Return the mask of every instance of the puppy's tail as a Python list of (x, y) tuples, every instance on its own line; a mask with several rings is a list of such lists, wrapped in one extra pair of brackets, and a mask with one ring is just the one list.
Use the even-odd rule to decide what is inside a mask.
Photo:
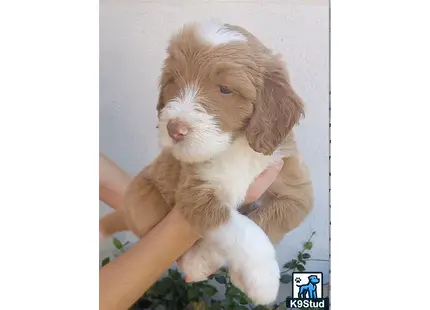
[(129, 230), (120, 212), (116, 211), (113, 212), (108, 214), (102, 217), (99, 221), (99, 238), (100, 242), (104, 240), (109, 237), (115, 233)]

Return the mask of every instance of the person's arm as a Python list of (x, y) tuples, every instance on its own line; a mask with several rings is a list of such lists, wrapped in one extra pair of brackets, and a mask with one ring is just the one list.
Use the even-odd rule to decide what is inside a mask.
[[(151, 287), (170, 266), (197, 241), (198, 235), (193, 232), (189, 224), (175, 207), (168, 215), (136, 244), (124, 253), (108, 264), (101, 268), (99, 275), (99, 309), (104, 310), (126, 310)], [(110, 189), (100, 193), (100, 199), (108, 204), (113, 203), (112, 207), (116, 209), (121, 208), (121, 203), (127, 184), (131, 179), (117, 166), (100, 153), (100, 165), (101, 187)], [(249, 203), (260, 197), (273, 182), (282, 167), (283, 162), (266, 170), (251, 186), (245, 201)], [(116, 181), (116, 177), (121, 178)]]
[(176, 209), (173, 209), (165, 218), (136, 244), (100, 270), (99, 281), (99, 302), (101, 310), (126, 310), (150, 288), (171, 265), (197, 241), (198, 235), (194, 233), (188, 223)]
[[(177, 210), (172, 210), (166, 217), (143, 238), (127, 251), (108, 264), (101, 268), (99, 275), (99, 310), (126, 310), (150, 287), (157, 281), (164, 271), (172, 265), (174, 261), (191, 247), (198, 238), (189, 225)], [(122, 206), (122, 200), (128, 185), (133, 178), (128, 175), (112, 161), (104, 155), (100, 153), (99, 174), (100, 181), (99, 192), (99, 199), (114, 209), (119, 210)], [(117, 226), (122, 225), (120, 216), (115, 217), (116, 211), (109, 216), (105, 216), (100, 223), (100, 232), (111, 229), (115, 232)]]
[(99, 199), (114, 209), (119, 210), (122, 206), (122, 201), (125, 190), (133, 178), (127, 174), (111, 160), (100, 152), (99, 159)]

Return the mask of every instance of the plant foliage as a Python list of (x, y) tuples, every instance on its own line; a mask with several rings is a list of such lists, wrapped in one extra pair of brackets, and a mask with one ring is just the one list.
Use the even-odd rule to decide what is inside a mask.
[[(194, 283), (187, 283), (181, 273), (175, 269), (169, 269), (166, 275), (157, 281), (129, 310), (155, 309), (160, 310), (164, 309), (169, 310), (189, 309), (190, 310), (245, 310), (249, 309), (262, 310), (286, 310), (285, 303), (277, 304), (270, 306), (255, 306), (246, 295), (231, 283), (227, 268), (223, 267), (206, 281)], [(284, 265), (280, 280), (283, 283), (289, 283), (293, 280), (291, 273), (295, 271), (304, 271), (308, 261), (312, 260), (310, 252), (313, 246), (311, 240), (315, 233), (314, 231), (296, 257)], [(117, 250), (122, 254), (126, 249), (127, 243), (123, 244), (114, 237), (113, 242)], [(112, 259), (108, 257), (102, 260), (101, 266), (108, 264)]]

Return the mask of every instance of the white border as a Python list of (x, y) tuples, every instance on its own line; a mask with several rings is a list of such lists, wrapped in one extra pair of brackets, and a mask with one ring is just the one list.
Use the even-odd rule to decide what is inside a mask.
[(85, 0), (75, 1), (39, 1), (2, 1), (0, 8), (0, 122), (1, 150), (0, 160), (1, 204), (0, 227), (2, 239), (0, 262), (2, 291), (0, 295), (0, 309), (40, 308), (45, 310), (54, 309), (98, 309), (98, 101), (98, 2)]
[(424, 306), (425, 294), (418, 296), (408, 277), (409, 272), (421, 274), (424, 279), (429, 279), (429, 267), (424, 244), (428, 244), (429, 211), (430, 204), (428, 196), (430, 191), (429, 172), (429, 133), (430, 79), (428, 78), (430, 53), (428, 40), (429, 18), (429, 5), (422, 1), (343, 1), (332, 1), (331, 16), (331, 105), (332, 109), (331, 154), (331, 302), (333, 310), (394, 309), (418, 309)]
[[(97, 232), (98, 204), (97, 184), (98, 178), (98, 2), (70, 1), (8, 1), (0, 7), (1, 56), (0, 68), (1, 202), (1, 220), (2, 252), (0, 257), (2, 291), (0, 302), (1, 310), (40, 306), (44, 309), (96, 309), (98, 301), (98, 236)], [(408, 280), (408, 272), (418, 273), (429, 280), (426, 252), (429, 221), (429, 122), (429, 55), (428, 32), (430, 28), (427, 3), (422, 1), (354, 1), (343, 0), (332, 3), (332, 133), (331, 157), (332, 187), (331, 301), (333, 310), (418, 308), (426, 295), (421, 292), (414, 294)]]

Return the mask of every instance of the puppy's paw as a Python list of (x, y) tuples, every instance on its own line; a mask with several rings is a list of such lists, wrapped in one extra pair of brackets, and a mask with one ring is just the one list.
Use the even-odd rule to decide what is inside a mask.
[(280, 270), (276, 259), (271, 259), (253, 262), (252, 259), (245, 264), (236, 268), (231, 269), (230, 274), (231, 282), (249, 297), (255, 305), (267, 305), (275, 301), (277, 297), (280, 284)]
[(225, 263), (225, 259), (216, 246), (208, 242), (203, 241), (205, 240), (200, 240), (177, 261), (178, 265), (180, 269), (184, 272), (189, 282), (198, 282), (207, 280), (209, 276), (213, 274)]

